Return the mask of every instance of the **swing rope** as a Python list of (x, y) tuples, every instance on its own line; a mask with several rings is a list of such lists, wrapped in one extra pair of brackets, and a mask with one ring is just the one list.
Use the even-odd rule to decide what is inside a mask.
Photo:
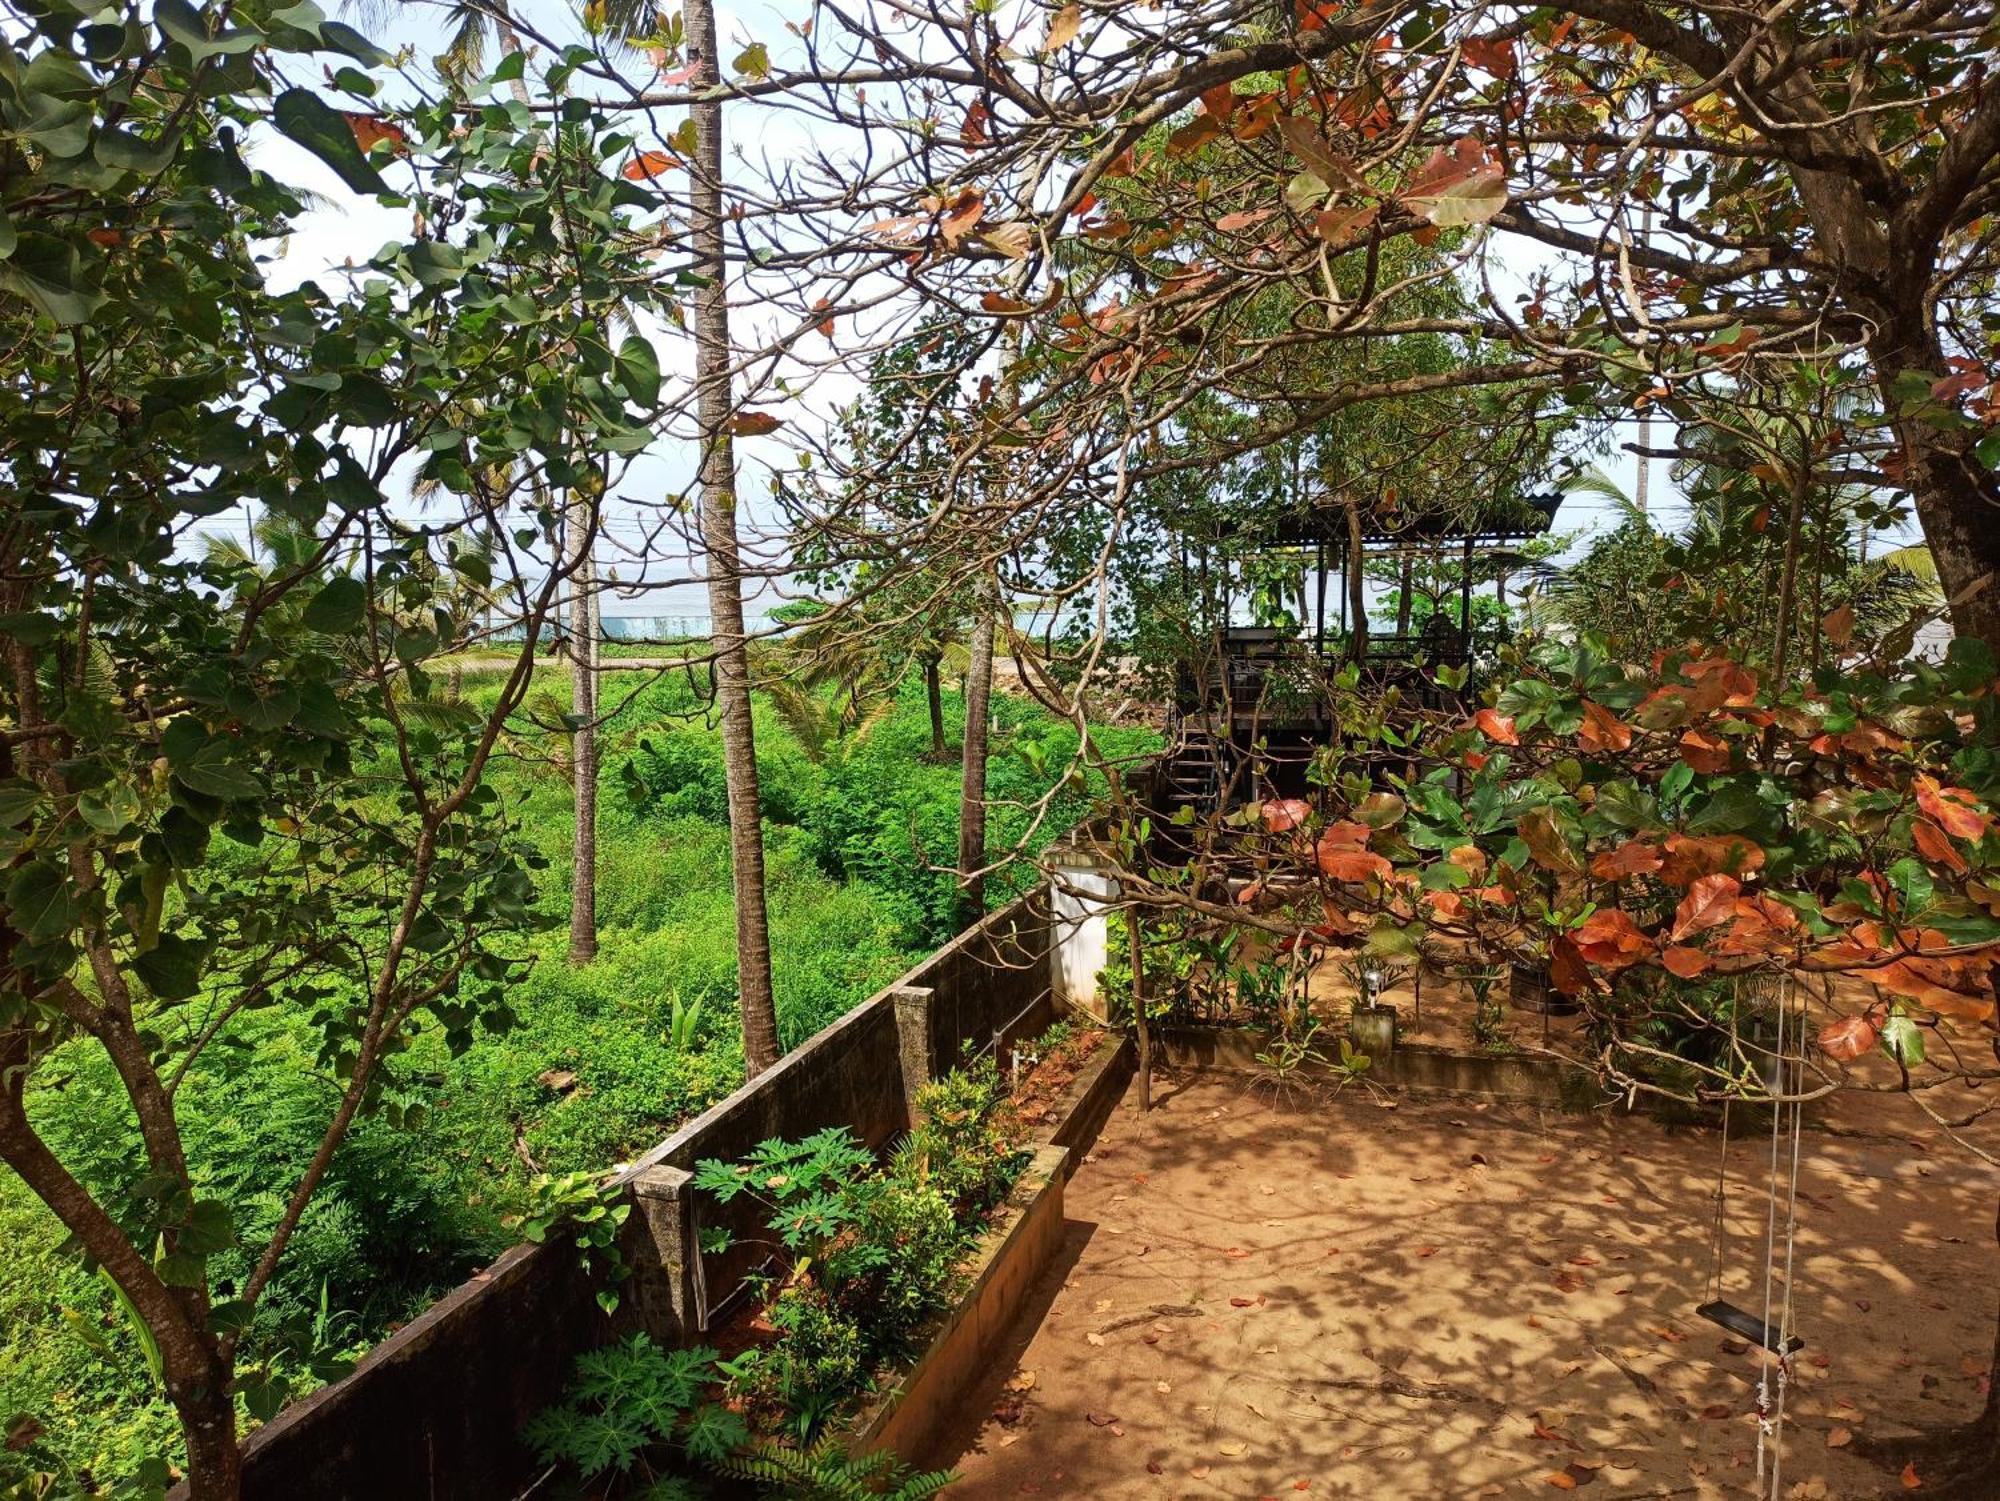
[[(1775, 988), (1775, 1033), (1769, 1053), (1772, 1069), (1765, 1083), (1773, 1112), (1764, 1251), (1764, 1301), (1755, 1410), (1758, 1422), (1756, 1469), (1759, 1493), (1780, 1501), (1783, 1428), (1793, 1360), (1793, 1287), (1803, 1111), (1799, 1101), (1785, 1102), (1782, 1097), (1791, 1089), (1786, 1050), (1802, 1037), (1803, 1013), (1795, 1015), (1796, 983), (1787, 975)], [(1747, 1318), (1722, 1301), (1722, 1256), (1726, 1235), (1727, 1180), (1733, 1091), (1723, 1098), (1721, 1147), (1713, 1203), (1708, 1303), (1700, 1311), (1745, 1334), (1756, 1325), (1737, 1322)], [(1748, 1063), (1738, 1024), (1746, 987), (1739, 978), (1731, 1007), (1729, 1036), (1732, 1067)], [(1778, 1267), (1780, 1182), (1785, 1182), (1782, 1289)], [(1789, 1127), (1789, 1165), (1785, 1161), (1785, 1138)], [(1771, 1337), (1774, 1309), (1777, 1317), (1775, 1342)]]
[[(1790, 1102), (1790, 1159), (1786, 1196), (1782, 1292), (1777, 1289), (1777, 1244), (1778, 1188), (1783, 1167), (1781, 1149), (1785, 1132), (1786, 1103), (1780, 1098), (1772, 1099), (1772, 1143), (1765, 1251), (1764, 1317), (1767, 1330), (1776, 1303), (1779, 1334), (1776, 1351), (1763, 1352), (1757, 1392), (1758, 1434), (1756, 1473), (1760, 1483), (1765, 1479), (1769, 1446), (1769, 1501), (1780, 1501), (1782, 1484), (1783, 1430), (1793, 1355), (1789, 1347), (1792, 1324), (1799, 1164), (1801, 1149), (1802, 1106), (1796, 1101)], [(1776, 1097), (1790, 1091), (1790, 1079), (1786, 1065), (1787, 1021), (1792, 1019), (1794, 987), (1789, 975), (1778, 988), (1777, 1023), (1773, 1046), (1774, 1076), (1766, 1090)]]

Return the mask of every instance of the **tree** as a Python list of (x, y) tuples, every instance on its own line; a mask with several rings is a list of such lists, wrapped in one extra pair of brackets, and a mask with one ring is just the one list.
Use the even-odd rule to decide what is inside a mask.
[[(148, 21), (78, 33), (75, 13), (45, 6), (0, 44), (6, 244), (0, 255), (4, 385), (0, 459), (18, 503), (0, 527), (0, 1072), (0, 1156), (56, 1215), (143, 1325), (184, 1437), (190, 1491), (202, 1501), (238, 1494), (237, 1400), (268, 1417), (285, 1397), (262, 1307), (305, 1209), (358, 1116), (402, 1109), (395, 1059), (418, 1029), (464, 1047), (480, 1026), (505, 1026), (516, 933), (536, 924), (532, 862), (484, 775), (566, 583), (558, 513), (534, 500), (527, 475), (571, 489), (595, 462), (642, 447), (658, 414), (658, 361), (642, 340), (604, 344), (609, 309), (654, 298), (632, 215), (658, 201), (601, 167), (602, 112), (580, 107), (555, 126), (425, 102), (391, 115), (366, 69), (388, 60), (355, 32), (306, 8), (241, 4), (222, 14), (165, 7)], [(251, 1010), (286, 1007), (316, 1036), (329, 1094), (323, 1135), (297, 1182), (266, 1185), (280, 1204), (229, 1202), (187, 1160), (175, 1089)], [(416, 163), (417, 228), (343, 287), (268, 288), (256, 246), (289, 233), (301, 196), (243, 159), (243, 138), (274, 129), (320, 158), (356, 193), (386, 194), (393, 161)], [(102, 1050), (130, 1103), (136, 1170), (128, 1182), (86, 1181), (49, 1148), (26, 1104), (37, 1070), (63, 1045)], [(498, 594), (526, 636), (490, 710), (444, 696), (426, 665), (482, 635)], [(284, 521), (285, 547), (259, 557), (181, 545), (190, 528), (242, 507)], [(386, 491), (412, 470), (450, 512), (418, 521)], [(283, 78), (328, 63), (348, 111)], [(213, 1258), (240, 1247), (251, 1270), (235, 1287), (214, 1280)], [(558, 219), (591, 225), (553, 255)]]
[[(1475, 962), (1539, 966), (1586, 1011), (1578, 1062), (1603, 1074), (1618, 1093), (1710, 1102), (1772, 1097), (1772, 1053), (1735, 985), (1743, 979), (1794, 977), (1817, 1043), (1798, 1060), (1804, 1083), (1776, 1091), (1810, 1099), (1837, 1088), (1896, 1090), (1950, 1128), (1933, 1095), (1946, 1086), (1996, 1078), (1995, 956), (2000, 956), (2000, 719), (1995, 658), (1981, 641), (1957, 639), (1941, 668), (1912, 667), (1850, 637), (1838, 618), (1826, 623), (1831, 659), (1814, 678), (1785, 677), (1700, 647), (1667, 651), (1656, 664), (1621, 660), (1592, 635), (1521, 663), (1471, 720), (1428, 714), (1327, 749), (1322, 807), (1205, 851), (1197, 873), (1131, 871), (1129, 888), (1153, 904), (1256, 926), (1295, 946), (1347, 933), (1404, 953), (1420, 938), (1443, 939)], [(2000, 1468), (2000, 1409), (1991, 1402), (1969, 1433), (1937, 1436), (1922, 1449), (1925, 1490), (1965, 1498), (1990, 1495)], [(1195, 894), (1229, 873), (1260, 878), (1252, 910), (1204, 903)], [(1366, 773), (1370, 742), (1418, 757), (1417, 770), (1379, 780)], [(1850, 1063), (1879, 1050), (1897, 1069), (1886, 1081), (1850, 1072)], [(1975, 1116), (1993, 1108), (1967, 1096)]]
[(701, 445), (700, 528), (705, 550), (717, 703), (720, 709), (728, 796), (736, 918), (739, 1002), (747, 1072), (753, 1078), (781, 1056), (772, 986), (759, 785), (755, 756), (748, 641), (742, 602), (742, 567), (736, 524), (736, 472), (733, 445), (732, 347), (729, 327), (718, 38), (712, 0), (690, 0), (683, 12), (697, 101), (688, 110), (695, 133), (689, 202), (698, 287), (695, 297), (696, 403)]
[[(935, 24), (936, 50), (903, 45), (900, 10), (866, 8), (812, 34), (799, 65), (737, 86), (820, 114), (866, 141), (843, 180), (862, 183), (842, 254), (900, 276), (934, 310), (1023, 325), (1053, 374), (1035, 397), (1042, 432), (1061, 427), (1087, 467), (1108, 468), (1125, 455), (1124, 483), (1197, 459), (1146, 451), (1207, 393), (1283, 388), (1263, 376), (1306, 342), (1381, 347), (1406, 335), (1446, 333), (1478, 342), (1479, 355), (1450, 370), (1291, 387), (1282, 414), (1241, 436), (1247, 450), (1365, 402), (1482, 385), (1542, 389), (1604, 416), (1639, 410), (1677, 421), (1684, 391), (1756, 354), (1822, 360), (1853, 349), (1865, 363), (1871, 397), (1842, 440), (1857, 465), (1911, 494), (1960, 633), (2000, 637), (2000, 491), (1984, 321), (2000, 171), (2000, 84), (1982, 64), (1999, 24), (1985, 8), (1941, 9), (1861, 27), (1839, 6), (1755, 16), (1703, 0), (1668, 9), (1604, 0), (1530, 14), (1492, 6), (1267, 7), (1236, 1), (1132, 15), (1051, 5), (1038, 44), (994, 12)], [(1386, 305), (1406, 288), (1384, 257), (1410, 240), (1449, 247), (1452, 270), (1480, 288), (1477, 309), (1400, 318)], [(1298, 299), (1285, 330), (1260, 334), (1243, 312), (1275, 286)], [(1478, 275), (1511, 244), (1529, 249), (1527, 278)], [(1024, 513), (1060, 502), (1047, 490), (1014, 498)], [(1071, 275), (1077, 245), (1092, 248), (1088, 273)]]

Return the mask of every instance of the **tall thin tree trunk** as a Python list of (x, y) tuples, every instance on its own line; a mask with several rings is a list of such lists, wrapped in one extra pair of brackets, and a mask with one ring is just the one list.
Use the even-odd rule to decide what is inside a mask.
[(574, 818), (569, 963), (580, 966), (593, 961), (597, 952), (596, 892), (598, 775), (596, 641), (592, 607), (595, 593), (591, 552), (591, 506), (582, 496), (574, 497), (565, 515), (569, 558), (571, 562), (569, 623), (572, 687), (572, 773)]
[(1135, 904), (1126, 911), (1129, 936), (1129, 957), (1132, 974), (1132, 997), (1137, 1053), (1137, 1066), (1139, 1090), (1139, 1107), (1142, 1114), (1149, 1112), (1151, 1107), (1152, 1057), (1151, 1040), (1145, 992), (1144, 955), (1140, 908)]
[[(735, 899), (739, 1002), (747, 1075), (754, 1078), (780, 1056), (773, 994), (758, 784), (736, 518), (735, 468), (729, 424), (733, 407), (722, 184), (722, 105), (715, 99), (690, 106), (696, 137), (690, 196), (691, 229), (700, 283), (695, 295), (697, 417), (702, 441), (700, 520), (705, 549), (717, 696), (721, 716)], [(714, 0), (688, 0), (683, 12), (687, 39), (697, 70), (691, 85), (698, 94), (720, 84)]]
[(921, 660), (931, 731), (931, 754), (934, 760), (943, 760), (947, 751), (947, 746), (943, 712), (941, 676), (941, 658), (934, 654), (925, 654)]
[(1399, 590), (1396, 620), (1396, 632), (1399, 637), (1409, 635), (1412, 612), (1414, 580), (1414, 558), (1406, 553), (1401, 560)]
[(1365, 557), (1364, 530), (1359, 502), (1349, 500), (1346, 509), (1348, 540), (1347, 576), (1351, 621), (1352, 660), (1359, 664), (1366, 661), (1368, 635), (1363, 568)]
[(970, 656), (965, 685), (966, 715), (961, 757), (962, 768), (958, 860), (960, 882), (962, 926), (977, 921), (984, 911), (984, 877), (979, 873), (987, 860), (985, 835), (988, 726), (997, 615), (1000, 607), (996, 578), (990, 574), (982, 584), (970, 642)]

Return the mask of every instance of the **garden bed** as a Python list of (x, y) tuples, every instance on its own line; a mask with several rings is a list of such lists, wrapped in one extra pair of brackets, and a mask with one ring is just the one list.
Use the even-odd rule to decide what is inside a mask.
[(1131, 1076), (1136, 1062), (1132, 1039), (1093, 1025), (1071, 1033), (1017, 1080), (1012, 1093), (1016, 1111), (1036, 1142), (1070, 1149), (1067, 1171), (1071, 1172), (1105, 1123)]
[(969, 1266), (967, 1288), (952, 1308), (935, 1320), (922, 1353), (899, 1381), (867, 1404), (852, 1425), (852, 1450), (863, 1454), (889, 1448), (920, 1468), (935, 1451), (960, 1399), (985, 1372), (999, 1342), (1021, 1308), (1022, 1299), (1061, 1245), (1064, 1231), (1063, 1192), (1071, 1153), (1061, 1146), (1040, 1147), (988, 1229)]

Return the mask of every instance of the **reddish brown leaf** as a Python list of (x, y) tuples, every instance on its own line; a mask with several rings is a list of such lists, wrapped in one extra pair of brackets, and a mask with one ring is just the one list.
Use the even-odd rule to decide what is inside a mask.
[(1678, 940), (1694, 932), (1718, 926), (1731, 920), (1734, 916), (1736, 899), (1741, 889), (1739, 881), (1729, 875), (1717, 873), (1699, 877), (1691, 885), (1677, 908), (1669, 937)]
[(727, 421), (726, 430), (733, 436), (755, 436), (768, 434), (777, 430), (784, 425), (783, 420), (767, 412), (752, 410), (746, 410), (737, 413)]
[(1272, 217), (1278, 210), (1274, 208), (1241, 210), (1220, 216), (1214, 226), (1219, 232), (1232, 233), (1253, 227)]
[(1920, 1488), (1923, 1483), (1913, 1461), (1906, 1463), (1901, 1473), (1900, 1480), (1903, 1487), (1912, 1490)]
[(1624, 911), (1614, 908), (1600, 908), (1572, 933), (1572, 939), (1583, 959), (1590, 964), (1614, 970), (1628, 967), (1653, 951), (1653, 942)]
[(1520, 741), (1513, 717), (1502, 715), (1492, 708), (1483, 708), (1475, 714), (1473, 723), (1486, 737), (1500, 744), (1519, 745)]
[(1843, 604), (1826, 615), (1820, 623), (1827, 640), (1837, 647), (1845, 647), (1854, 639), (1855, 615), (1851, 606)]

